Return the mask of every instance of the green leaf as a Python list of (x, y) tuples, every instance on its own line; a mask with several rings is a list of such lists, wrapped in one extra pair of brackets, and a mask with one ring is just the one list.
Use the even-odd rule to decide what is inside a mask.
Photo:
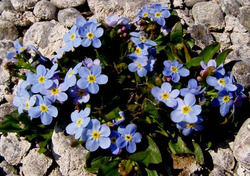
[(231, 51), (234, 51), (232, 49), (228, 49), (222, 52), (222, 53), (217, 56), (216, 60), (217, 66), (218, 66), (224, 63), (225, 60), (228, 55)]
[(139, 152), (132, 155), (130, 157), (131, 160), (144, 163), (146, 166), (147, 168), (149, 164), (158, 164), (162, 162), (162, 159), (161, 154), (158, 147), (154, 141), (148, 135), (147, 138), (149, 143), (149, 147), (143, 152)]
[(166, 47), (166, 45), (161, 46), (157, 45), (156, 47), (156, 51), (158, 55), (160, 52), (161, 51), (165, 49)]
[(101, 166), (101, 169), (100, 167), (102, 175), (109, 176), (120, 176), (120, 174), (118, 172), (118, 165), (120, 161), (118, 160), (113, 160), (115, 161), (111, 161)]
[(201, 164), (204, 164), (204, 156), (202, 151), (198, 143), (193, 142), (194, 149), (194, 153), (196, 161)]
[(146, 112), (153, 116), (154, 117), (158, 116), (158, 112), (156, 108), (156, 106), (152, 101), (148, 99), (144, 99), (144, 100), (143, 104), (144, 112)]
[(112, 120), (119, 117), (120, 116), (119, 113), (120, 109), (118, 107), (112, 110), (112, 111), (105, 115), (106, 120)]
[(95, 156), (91, 153), (89, 152), (86, 157), (86, 164), (85, 169), (90, 172), (94, 173), (98, 173), (99, 168), (104, 164), (108, 162), (110, 160), (110, 156)]
[(193, 152), (188, 148), (187, 147), (185, 143), (180, 136), (179, 138), (178, 136), (177, 143), (175, 143), (171, 141), (168, 143), (169, 147), (173, 154), (182, 154), (186, 153), (193, 154)]
[(186, 64), (187, 67), (189, 68), (193, 66), (200, 66), (200, 63), (203, 59), (204, 58), (199, 56), (197, 57), (196, 57), (192, 59), (188, 62)]
[(184, 42), (183, 41), (184, 54), (185, 54), (186, 62), (186, 63), (190, 61), (191, 61), (191, 57), (189, 53), (188, 49)]
[(213, 44), (212, 44), (206, 47), (200, 54), (200, 56), (203, 56), (204, 57), (204, 61), (206, 64), (214, 57), (215, 53), (219, 51), (220, 47), (220, 44), (219, 43), (215, 43)]
[(146, 172), (147, 172), (147, 176), (158, 176), (157, 171), (156, 170), (152, 170), (145, 168)]
[(177, 23), (176, 23), (172, 29), (172, 30), (170, 34), (170, 42), (174, 44), (181, 43), (182, 43), (183, 34), (182, 30), (182, 26), (180, 22), (179, 22)]
[(38, 151), (38, 153), (42, 154), (43, 153), (44, 153), (48, 150), (44, 148), (40, 148)]

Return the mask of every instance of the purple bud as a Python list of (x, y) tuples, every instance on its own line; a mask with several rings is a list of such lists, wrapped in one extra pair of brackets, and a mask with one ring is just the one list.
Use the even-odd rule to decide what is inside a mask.
[(118, 33), (121, 33), (122, 31), (122, 29), (118, 29)]
[(124, 26), (120, 29), (123, 31), (126, 30), (126, 26)]
[(167, 81), (169, 82), (173, 79), (171, 77), (167, 77)]
[(126, 37), (127, 35), (127, 33), (123, 33), (123, 37)]

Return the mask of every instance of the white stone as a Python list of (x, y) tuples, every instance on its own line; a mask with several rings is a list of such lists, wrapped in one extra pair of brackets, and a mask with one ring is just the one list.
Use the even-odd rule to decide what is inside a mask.
[(174, 8), (182, 8), (183, 6), (183, 1), (181, 0), (174, 0), (173, 3)]
[(76, 18), (80, 16), (81, 16), (81, 14), (77, 9), (73, 8), (66, 8), (68, 9), (63, 9), (58, 12), (58, 21), (62, 24), (67, 27), (72, 27), (75, 22), (76, 22)]
[(85, 4), (86, 2), (86, 0), (51, 0), (52, 3), (56, 6), (61, 9), (62, 8), (77, 7)]
[(51, 20), (56, 19), (56, 17), (57, 9), (55, 5), (49, 1), (45, 0), (43, 0), (36, 3), (36, 4), (33, 11), (34, 15), (38, 18), (43, 19), (48, 21)]
[(15, 40), (17, 39), (19, 34), (18, 35), (18, 31), (17, 29), (12, 23), (8, 21), (4, 21), (0, 20), (0, 40)]
[(16, 10), (22, 12), (26, 11), (27, 10), (33, 9), (35, 5), (39, 0), (11, 0), (11, 2), (13, 6), (15, 9)]
[(1, 19), (5, 21), (9, 21), (16, 26), (28, 26), (32, 23), (26, 18), (24, 17), (26, 16), (21, 15), (23, 14), (14, 10), (5, 10), (2, 12)]

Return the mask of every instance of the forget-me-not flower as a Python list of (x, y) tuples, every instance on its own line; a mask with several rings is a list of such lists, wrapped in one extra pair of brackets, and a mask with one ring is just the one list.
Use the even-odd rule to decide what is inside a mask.
[(196, 80), (194, 79), (190, 79), (188, 82), (188, 88), (184, 88), (180, 89), (180, 94), (181, 96), (185, 96), (187, 93), (191, 93), (195, 95), (198, 95), (204, 92), (206, 88), (203, 88), (201, 91), (201, 86), (198, 86), (198, 84)]
[(77, 85), (80, 89), (84, 89), (88, 88), (89, 92), (93, 94), (94, 94), (98, 93), (99, 89), (99, 84), (102, 85), (107, 83), (108, 79), (107, 75), (101, 74), (101, 67), (96, 65), (95, 65), (89, 69), (85, 67), (81, 67), (79, 70), (79, 75), (82, 77), (77, 81)]
[(149, 47), (152, 46), (156, 46), (157, 44), (153, 41), (148, 39), (143, 35), (141, 33), (135, 32), (131, 32), (130, 35), (132, 36), (131, 39), (135, 45), (145, 45)]
[(123, 148), (126, 147), (126, 150), (130, 153), (134, 153), (136, 150), (136, 143), (140, 143), (141, 141), (142, 135), (138, 132), (136, 132), (137, 128), (135, 124), (130, 124), (125, 127), (121, 126), (118, 129), (119, 134), (120, 132), (120, 136), (117, 140), (116, 143), (119, 148)]
[(90, 69), (93, 65), (99, 65), (100, 67), (101, 64), (99, 59), (95, 59), (94, 61), (90, 58), (86, 58), (86, 60), (85, 58), (83, 62), (82, 62), (84, 66)]
[(148, 58), (148, 47), (145, 45), (138, 45), (137, 47), (136, 45), (135, 51), (133, 53), (129, 54), (130, 59), (133, 60), (138, 59), (136, 58), (141, 58), (145, 60), (149, 59)]
[(80, 89), (80, 88), (76, 86), (77, 87), (71, 87), (69, 90), (69, 95), (74, 98), (73, 103), (76, 104), (77, 104), (77, 102), (81, 104), (82, 103), (87, 103), (89, 101), (90, 97), (88, 89)]
[(35, 96), (30, 93), (25, 89), (22, 89), (20, 86), (17, 90), (17, 94), (13, 99), (13, 105), (17, 107), (18, 108), (18, 112), (19, 114), (23, 113), (23, 109), (24, 110), (28, 111), (35, 103), (36, 101), (36, 96)]
[(188, 123), (193, 123), (197, 122), (198, 118), (197, 116), (201, 113), (201, 106), (199, 105), (195, 105), (196, 99), (194, 95), (190, 93), (189, 93), (185, 95), (184, 100), (183, 100), (179, 98), (177, 99), (178, 105), (178, 106), (175, 110), (171, 112), (170, 116), (172, 121), (176, 123), (178, 123), (182, 121), (186, 121)]
[(193, 130), (198, 131), (199, 131), (203, 130), (203, 126), (200, 124), (204, 121), (203, 120), (201, 116), (198, 116), (198, 118), (197, 122), (193, 123), (188, 123), (184, 121), (182, 121), (176, 124), (177, 128), (181, 130), (182, 130), (183, 135), (187, 136), (191, 134)]
[(54, 118), (57, 117), (58, 113), (58, 111), (56, 107), (52, 105), (51, 106), (51, 101), (49, 101), (46, 97), (42, 98), (42, 96), (38, 95), (36, 95), (37, 99), (36, 106), (29, 109), (28, 113), (31, 118), (36, 118), (40, 117), (41, 118), (41, 122), (45, 125), (49, 125), (52, 121), (53, 116)]
[(111, 132), (110, 128), (105, 124), (103, 124), (101, 125), (99, 121), (96, 119), (92, 119), (87, 127), (88, 128), (83, 129), (82, 136), (82, 140), (87, 142), (86, 143), (85, 145), (86, 149), (87, 149), (92, 152), (97, 150), (100, 146), (102, 149), (106, 149), (110, 147), (111, 143), (111, 141), (109, 137)]
[(119, 117), (118, 117), (113, 120), (112, 119), (112, 123), (115, 125), (118, 125), (124, 121), (125, 119), (125, 115), (123, 111), (119, 111)]
[(77, 26), (73, 25), (73, 27), (71, 28), (69, 33), (64, 34), (63, 39), (66, 43), (66, 46), (64, 48), (65, 51), (70, 51), (73, 47), (77, 48), (76, 47), (80, 46), (81, 42), (81, 39), (78, 33)]
[(160, 4), (153, 4), (151, 8), (150, 12), (152, 15), (153, 20), (157, 22), (159, 25), (164, 26), (165, 26), (165, 18), (168, 18), (170, 15), (170, 13), (168, 9), (164, 6)]
[(176, 99), (179, 94), (179, 90), (176, 89), (172, 90), (172, 87), (170, 83), (165, 82), (165, 83), (162, 84), (160, 88), (156, 86), (152, 88), (151, 92), (153, 96), (154, 96), (157, 101), (160, 101), (166, 104), (166, 106), (174, 108), (177, 104), (177, 100)]
[(90, 107), (89, 109), (88, 107), (83, 110), (80, 111), (76, 110), (75, 111), (71, 113), (71, 117), (72, 123), (69, 124), (66, 128), (66, 130), (67, 134), (74, 135), (75, 135), (75, 139), (79, 139), (81, 136), (83, 129), (88, 125), (90, 121), (90, 116), (89, 118), (90, 112)]
[(13, 43), (14, 47), (16, 50), (15, 52), (11, 52), (6, 55), (6, 58), (10, 61), (15, 62), (18, 60), (13, 58), (15, 57), (15, 56), (20, 53), (28, 49), (28, 48), (21, 43), (20, 44), (19, 40), (15, 40)]
[(79, 69), (82, 65), (82, 63), (78, 63), (74, 68), (70, 68), (66, 74), (65, 79), (64, 77), (64, 81), (68, 86), (69, 87), (75, 86), (76, 82), (76, 74), (77, 74)]
[(110, 147), (112, 154), (116, 155), (120, 154), (121, 150), (117, 145), (116, 142), (118, 137), (119, 139), (120, 135), (117, 131), (112, 131), (110, 135), (111, 143)]
[(134, 62), (130, 63), (128, 66), (129, 71), (133, 72), (137, 72), (138, 76), (141, 77), (145, 76), (147, 73), (147, 69), (144, 67), (147, 66), (148, 63), (147, 62), (148, 59), (140, 58), (136, 58), (138, 59), (134, 60)]
[(232, 85), (232, 81), (229, 76), (225, 76), (224, 78), (220, 76), (219, 77), (209, 76), (206, 79), (206, 81), (209, 85), (214, 87), (215, 89), (220, 91), (224, 89), (228, 91), (234, 91), (238, 88), (233, 84)]
[(164, 66), (165, 66), (163, 71), (163, 75), (166, 76), (171, 76), (173, 82), (175, 82), (175, 83), (179, 81), (180, 80), (180, 76), (185, 77), (189, 75), (190, 73), (188, 69), (182, 68), (183, 64), (181, 64), (176, 60), (175, 60), (172, 62), (168, 60), (167, 60), (165, 61), (164, 62)]

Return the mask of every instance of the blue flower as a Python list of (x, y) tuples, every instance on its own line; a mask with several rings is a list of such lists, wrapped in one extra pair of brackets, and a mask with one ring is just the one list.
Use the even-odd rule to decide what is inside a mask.
[(118, 125), (124, 121), (125, 119), (125, 115), (123, 111), (120, 111), (119, 113), (119, 117), (113, 120), (112, 122), (114, 125)]
[(143, 6), (142, 8), (137, 15), (137, 17), (142, 18), (150, 18), (151, 16), (151, 14), (149, 12), (150, 8), (147, 6)]
[(155, 60), (153, 55), (150, 55), (148, 61), (147, 60), (147, 65), (145, 67), (146, 70), (152, 72), (154, 68)]
[(46, 97), (42, 98), (43, 97), (39, 95), (35, 95), (37, 96), (37, 100), (36, 105), (38, 106), (32, 107), (30, 108), (28, 112), (29, 116), (32, 118), (36, 118), (40, 117), (41, 118), (41, 122), (45, 125), (49, 125), (52, 121), (52, 117), (57, 117), (58, 113), (58, 111), (56, 107), (52, 105), (51, 106), (51, 101), (49, 101)]
[(184, 88), (180, 90), (180, 95), (185, 96), (187, 93), (191, 93), (195, 95), (198, 95), (204, 92), (206, 88), (204, 88), (201, 90), (200, 91), (201, 87), (202, 86), (198, 86), (197, 81), (194, 79), (190, 79), (188, 82), (188, 88)]
[(55, 62), (59, 59), (61, 59), (65, 52), (65, 49), (64, 48), (60, 48), (57, 52), (58, 53), (54, 56), (53, 56), (51, 61), (54, 62)]
[(131, 32), (130, 35), (132, 36), (131, 39), (135, 45), (145, 45), (149, 47), (152, 46), (156, 46), (157, 44), (153, 41), (148, 39), (143, 35), (137, 32)]
[(84, 17), (80, 16), (78, 17), (77, 17), (75, 25), (76, 25), (78, 29), (81, 27), (83, 27), (87, 22)]
[(107, 83), (108, 79), (107, 75), (101, 74), (101, 67), (96, 65), (94, 65), (89, 71), (89, 69), (85, 67), (81, 67), (79, 70), (79, 75), (82, 77), (77, 81), (77, 85), (80, 89), (84, 89), (88, 88), (89, 92), (93, 94), (94, 94), (98, 93), (99, 89), (99, 88), (98, 84), (102, 85)]
[(88, 107), (83, 110), (80, 111), (76, 110), (75, 111), (71, 113), (71, 117), (72, 123), (69, 124), (66, 128), (66, 132), (71, 135), (75, 135), (75, 139), (79, 139), (81, 136), (83, 129), (88, 125), (90, 121), (90, 116), (89, 118), (90, 112), (90, 107), (89, 109)]
[(223, 115), (223, 117), (228, 113), (230, 109), (233, 105), (234, 101), (233, 103), (233, 96), (231, 92), (227, 91), (225, 89), (221, 91), (218, 94), (219, 97), (213, 99), (212, 101), (212, 105), (215, 106), (220, 106), (220, 113), (222, 117)]
[(80, 35), (83, 39), (81, 43), (81, 44), (83, 47), (87, 47), (91, 45), (91, 44), (96, 48), (100, 48), (101, 46), (101, 42), (99, 38), (100, 37), (102, 36), (104, 32), (103, 28), (97, 28), (98, 26), (94, 23), (87, 23), (89, 24), (79, 28), (79, 33)]
[(54, 64), (50, 70), (46, 69), (43, 65), (38, 65), (37, 69), (36, 70), (36, 75), (32, 74), (29, 74), (27, 78), (27, 81), (31, 84), (32, 84), (31, 90), (34, 94), (35, 93), (41, 92), (41, 90), (50, 88), (52, 86), (53, 82), (51, 79), (54, 75), (55, 71), (56, 70), (58, 65), (56, 63), (55, 66)]
[(68, 98), (67, 94), (65, 92), (68, 88), (68, 87), (65, 83), (61, 83), (59, 86), (59, 82), (56, 78), (54, 81), (53, 79), (53, 85), (48, 89), (42, 89), (41, 92), (44, 96), (45, 95), (51, 102), (55, 102), (57, 99), (59, 102), (63, 102), (67, 100)]
[(160, 101), (166, 104), (166, 106), (174, 108), (177, 104), (177, 100), (176, 99), (179, 94), (179, 90), (176, 89), (172, 90), (172, 87), (170, 83), (169, 83), (166, 82), (161, 85), (161, 88), (157, 87), (153, 87), (151, 91), (152, 95), (154, 96), (157, 101)]
[(138, 76), (141, 77), (145, 76), (147, 73), (147, 69), (144, 67), (147, 66), (147, 60), (143, 58), (138, 58), (132, 63), (131, 63), (128, 65), (129, 71), (133, 72), (137, 72)]
[(126, 147), (126, 150), (130, 153), (134, 153), (136, 150), (136, 143), (142, 142), (141, 141), (142, 135), (138, 132), (136, 132), (137, 128), (136, 125), (132, 124), (130, 124), (125, 127), (121, 126), (118, 129), (119, 134), (120, 132), (120, 137), (116, 140), (117, 147), (122, 148)]
[(87, 127), (88, 128), (83, 129), (82, 136), (82, 140), (87, 142), (86, 143), (85, 145), (86, 149), (87, 149), (92, 152), (95, 151), (100, 147), (103, 149), (106, 149), (110, 147), (111, 143), (109, 136), (111, 132), (109, 127), (105, 124), (100, 125), (100, 122), (96, 119), (92, 119)]
[(6, 55), (6, 58), (10, 61), (15, 62), (18, 60), (13, 58), (18, 54), (21, 53), (29, 48), (25, 47), (27, 46), (22, 46), (24, 45), (20, 43), (19, 40), (17, 40), (13, 42), (13, 44), (16, 50), (15, 52), (11, 52)]
[(80, 89), (80, 88), (76, 86), (77, 87), (73, 87), (69, 89), (69, 95), (74, 98), (73, 103), (76, 104), (77, 104), (77, 102), (81, 104), (83, 103), (87, 103), (89, 101), (90, 97), (88, 89)]
[(181, 130), (184, 130), (182, 131), (183, 135), (187, 136), (191, 134), (193, 130), (198, 131), (199, 131), (203, 130), (203, 126), (201, 125), (200, 125), (203, 121), (202, 117), (200, 116), (198, 116), (198, 118), (197, 122), (193, 123), (188, 123), (184, 121), (182, 121), (176, 124), (177, 128)]
[(118, 137), (119, 139), (120, 135), (117, 131), (112, 131), (110, 135), (111, 143), (110, 148), (112, 152), (112, 154), (117, 155), (119, 155), (121, 151), (121, 149), (117, 146), (116, 142)]
[(90, 69), (93, 65), (96, 65), (101, 66), (100, 60), (99, 59), (95, 59), (94, 61), (90, 58), (86, 58), (85, 60), (84, 58), (83, 64), (84, 66)]
[(36, 96), (32, 96), (32, 94), (27, 91), (28, 90), (22, 89), (20, 86), (17, 90), (17, 94), (13, 99), (13, 105), (17, 107), (18, 107), (18, 112), (19, 114), (23, 113), (23, 109), (24, 110), (28, 111), (35, 103), (36, 101)]
[(201, 67), (204, 69), (203, 72), (206, 70), (208, 69), (206, 68), (212, 67), (217, 68), (217, 64), (215, 60), (213, 59), (212, 59), (207, 63), (209, 64), (205, 64), (205, 62), (203, 61), (200, 62)]
[(66, 74), (65, 79), (64, 77), (64, 81), (68, 86), (69, 87), (75, 86), (76, 82), (76, 74), (78, 73), (79, 69), (82, 65), (82, 63), (78, 63), (74, 68), (70, 68)]
[(64, 48), (65, 51), (70, 51), (73, 47), (77, 48), (76, 47), (80, 46), (81, 43), (81, 39), (78, 33), (77, 26), (74, 25), (70, 30), (70, 32), (65, 34), (64, 34), (63, 39), (66, 43), (66, 46)]
[(175, 110), (171, 112), (170, 116), (172, 121), (176, 123), (178, 123), (182, 121), (186, 121), (188, 123), (193, 123), (197, 122), (198, 118), (197, 116), (201, 113), (201, 106), (199, 105), (195, 105), (196, 99), (194, 95), (190, 93), (189, 93), (185, 95), (184, 100), (183, 102), (183, 100), (179, 98), (177, 99), (178, 105), (178, 106)]
[(159, 25), (164, 26), (165, 26), (165, 18), (168, 18), (170, 16), (170, 12), (169, 11), (166, 7), (160, 4), (153, 4), (151, 8), (153, 8), (150, 11), (150, 12), (152, 15), (153, 20), (157, 22)]
[(118, 16), (114, 14), (110, 14), (107, 18), (106, 23), (109, 27), (113, 27), (118, 25), (119, 16), (118, 18)]
[(171, 61), (167, 60), (168, 61), (164, 61), (164, 66), (165, 66), (163, 71), (163, 75), (166, 76), (170, 76), (172, 77), (172, 81), (176, 83), (177, 82), (180, 80), (180, 76), (185, 77), (189, 75), (190, 73), (188, 69), (182, 68), (183, 64), (181, 64), (176, 60), (173, 61), (173, 64)]
[(145, 60), (148, 59), (148, 47), (145, 45), (138, 45), (133, 53), (129, 54), (130, 59), (133, 60), (138, 59), (136, 58), (141, 58)]
[(220, 77), (216, 78), (218, 77), (208, 76), (206, 80), (206, 81), (209, 85), (214, 87), (215, 89), (220, 91), (224, 89), (228, 91), (234, 91), (238, 88), (236, 86), (232, 84), (232, 81), (229, 76), (226, 76), (223, 78), (219, 76)]

